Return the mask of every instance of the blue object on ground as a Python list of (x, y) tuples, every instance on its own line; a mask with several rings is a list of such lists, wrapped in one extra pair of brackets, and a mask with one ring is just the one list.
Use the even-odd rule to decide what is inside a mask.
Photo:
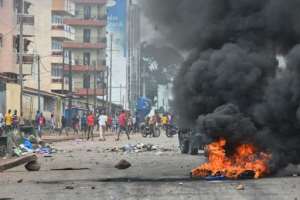
[(24, 139), (24, 146), (29, 149), (33, 149), (32, 144), (28, 139)]
[(205, 180), (210, 181), (215, 181), (226, 180), (226, 177), (222, 175), (220, 176), (209, 176), (205, 177)]

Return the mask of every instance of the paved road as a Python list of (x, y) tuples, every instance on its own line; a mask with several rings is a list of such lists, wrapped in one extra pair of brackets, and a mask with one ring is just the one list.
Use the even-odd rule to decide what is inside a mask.
[[(23, 167), (19, 167), (0, 174), (0, 200), (7, 198), (18, 199), (43, 200), (70, 199), (74, 200), (85, 199), (113, 199), (111, 200), (136, 199), (171, 200), (178, 199), (235, 199), (239, 200), (245, 199), (249, 200), (264, 199), (293, 200), (300, 199), (300, 178), (296, 177), (276, 178), (269, 178), (257, 180), (209, 182), (202, 180), (189, 180), (189, 171), (205, 160), (202, 156), (189, 156), (180, 154), (176, 138), (143, 138), (138, 135), (128, 142), (124, 135), (120, 142), (115, 142), (113, 137), (109, 137), (106, 142), (69, 141), (53, 144), (60, 151), (51, 158), (41, 158), (42, 170), (38, 172), (30, 173), (25, 171)], [(105, 149), (116, 146), (120, 147), (127, 143), (135, 144), (139, 142), (155, 144), (170, 150), (166, 151), (135, 153), (110, 152)], [(114, 165), (121, 159), (126, 159), (132, 164), (131, 168), (121, 171), (114, 168)], [(81, 168), (83, 169), (72, 171), (68, 170), (56, 171), (52, 169)], [(237, 190), (236, 187), (241, 184), (244, 186), (245, 190)], [(22, 179), (22, 183), (16, 183)]]

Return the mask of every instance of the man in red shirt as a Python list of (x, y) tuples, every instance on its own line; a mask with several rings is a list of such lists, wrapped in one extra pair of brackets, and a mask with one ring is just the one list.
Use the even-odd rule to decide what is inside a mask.
[(126, 129), (127, 120), (125, 111), (122, 111), (118, 118), (119, 128), (118, 135), (116, 141), (119, 141), (121, 132), (125, 132), (128, 138), (129, 141), (130, 139), (129, 134), (127, 130)]
[(94, 113), (90, 112), (87, 118), (88, 134), (87, 139), (88, 141), (91, 135), (92, 140), (92, 142), (94, 138), (93, 136), (93, 132), (95, 119), (93, 114)]

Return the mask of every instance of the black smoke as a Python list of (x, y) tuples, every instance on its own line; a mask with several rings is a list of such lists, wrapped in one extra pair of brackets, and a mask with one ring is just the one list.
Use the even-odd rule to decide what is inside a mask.
[[(174, 83), (174, 105), (180, 126), (194, 127), (202, 132), (209, 141), (224, 136), (232, 147), (236, 144), (251, 141), (259, 147), (272, 153), (272, 170), (276, 170), (290, 164), (300, 164), (300, 45), (300, 24), (298, 20), (300, 16), (300, 0), (173, 0), (144, 0), (142, 2), (145, 14), (165, 37), (170, 42), (180, 50), (191, 52), (181, 68)], [(277, 59), (278, 54), (284, 56), (285, 65), (280, 68)]]

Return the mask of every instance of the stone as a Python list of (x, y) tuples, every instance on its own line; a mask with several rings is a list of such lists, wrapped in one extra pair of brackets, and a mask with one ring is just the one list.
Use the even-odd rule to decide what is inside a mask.
[(120, 169), (118, 170), (122, 170), (127, 169), (131, 167), (131, 163), (130, 163), (126, 160), (122, 160), (118, 162), (115, 166), (115, 168)]
[(25, 168), (29, 171), (39, 171), (41, 167), (41, 164), (36, 161), (34, 161), (27, 163), (25, 166)]

